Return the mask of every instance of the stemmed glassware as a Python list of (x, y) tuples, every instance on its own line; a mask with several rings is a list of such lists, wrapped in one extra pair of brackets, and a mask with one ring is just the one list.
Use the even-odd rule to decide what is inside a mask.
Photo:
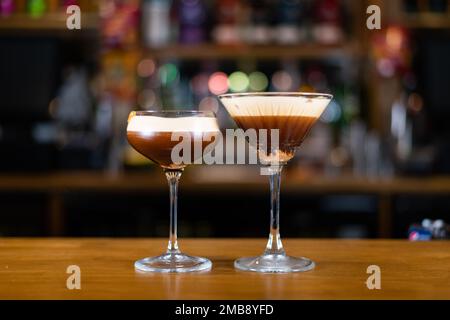
[[(270, 191), (271, 195), (270, 228), (269, 238), (265, 250), (261, 256), (241, 258), (235, 261), (235, 268), (242, 270), (260, 272), (296, 272), (314, 269), (314, 262), (307, 258), (287, 256), (280, 239), (279, 224), (280, 193), (281, 173), (282, 169), (294, 155), (296, 150), (301, 144), (311, 128), (322, 113), (332, 98), (329, 94), (316, 93), (282, 92), (265, 92), (263, 93), (246, 93), (224, 94), (219, 96), (221, 101), (238, 126), (244, 130), (255, 129), (257, 133), (257, 144), (251, 146), (256, 149), (260, 162), (265, 168), (270, 180)], [(265, 132), (266, 142), (262, 139), (262, 132)], [(274, 143), (273, 138), (278, 134), (278, 141)]]
[[(149, 272), (185, 272), (209, 270), (212, 265), (211, 261), (205, 258), (186, 255), (180, 251), (177, 239), (177, 204), (178, 182), (187, 163), (174, 160), (172, 151), (182, 138), (189, 138), (192, 147), (201, 139), (202, 152), (206, 145), (203, 140), (204, 135), (213, 136), (220, 132), (216, 117), (213, 112), (199, 111), (132, 111), (129, 116), (127, 130), (127, 137), (130, 144), (140, 153), (161, 166), (167, 178), (170, 190), (170, 231), (167, 251), (162, 255), (144, 258), (135, 262), (135, 268), (140, 271)], [(196, 154), (193, 152), (189, 155), (190, 161), (194, 162)]]

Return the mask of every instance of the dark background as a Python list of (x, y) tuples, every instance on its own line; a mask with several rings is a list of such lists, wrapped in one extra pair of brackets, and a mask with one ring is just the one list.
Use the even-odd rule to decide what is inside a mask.
[[(450, 164), (450, 132), (447, 120), (450, 116), (450, 10), (448, 1), (374, 1), (382, 8), (382, 30), (366, 29), (366, 1), (333, 0), (285, 1), (78, 1), (82, 12), (82, 30), (68, 30), (65, 25), (65, 7), (57, 1), (44, 1), (44, 8), (32, 7), (24, 1), (14, 1), (14, 8), (2, 6), (0, 15), (0, 236), (166, 236), (168, 229), (168, 191), (161, 170), (136, 154), (126, 142), (126, 119), (131, 110), (162, 109), (198, 109), (216, 111), (222, 129), (233, 127), (234, 123), (215, 97), (217, 88), (207, 85), (217, 71), (225, 73), (229, 80), (228, 92), (234, 92), (231, 74), (239, 70), (247, 77), (257, 70), (268, 80), (262, 91), (312, 91), (333, 93), (335, 99), (285, 172), (283, 178), (290, 186), (281, 196), (281, 231), (287, 237), (350, 237), (365, 238), (384, 237), (407, 238), (409, 226), (425, 218), (450, 220), (449, 180)], [(180, 186), (179, 234), (183, 237), (264, 237), (268, 231), (269, 209), (268, 184), (227, 166), (226, 173), (210, 179), (205, 186), (195, 178), (209, 168), (188, 168)], [(221, 26), (237, 39), (227, 40), (216, 35)], [(399, 137), (392, 125), (396, 120), (407, 128)], [(405, 115), (402, 121), (395, 117), (395, 106)], [(325, 184), (308, 193), (308, 184)], [(443, 188), (428, 189), (430, 179)], [(150, 187), (128, 187), (133, 181)], [(298, 36), (294, 39), (285, 36), (293, 32)], [(251, 82), (243, 91), (253, 91)], [(384, 193), (386, 180), (391, 191)], [(405, 191), (411, 184), (414, 192)], [(115, 187), (107, 187), (112, 180)]]

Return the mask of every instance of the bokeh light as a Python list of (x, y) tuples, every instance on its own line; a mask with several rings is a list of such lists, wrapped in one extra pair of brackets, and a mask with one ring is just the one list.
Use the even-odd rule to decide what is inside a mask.
[(292, 90), (293, 82), (292, 76), (286, 71), (282, 70), (275, 72), (272, 76), (272, 83), (274, 87), (277, 91), (288, 91)]
[(195, 94), (200, 96), (204, 96), (208, 94), (208, 84), (209, 78), (208, 74), (204, 73), (199, 73), (192, 78), (190, 83), (192, 90)]
[(140, 61), (137, 67), (137, 73), (140, 77), (145, 78), (149, 77), (154, 73), (155, 69), (155, 62), (151, 59), (144, 59)]
[(423, 108), (423, 99), (419, 94), (415, 93), (411, 93), (408, 98), (407, 100), (409, 109), (417, 113), (418, 112), (420, 112)]
[(228, 91), (228, 79), (226, 74), (222, 72), (216, 72), (210, 75), (208, 82), (208, 87), (211, 93), (217, 95), (225, 93)]
[(202, 99), (199, 104), (199, 110), (204, 111), (213, 111), (211, 112), (217, 113), (219, 108), (219, 103), (216, 97), (212, 97), (210, 96)]
[(404, 44), (406, 36), (402, 28), (401, 28), (394, 26), (390, 26), (387, 28), (386, 35), (386, 43), (389, 49), (395, 52), (399, 52), (402, 48)]
[(231, 73), (228, 79), (229, 86), (231, 91), (236, 92), (241, 92), (246, 91), (249, 85), (249, 78), (244, 72), (238, 71)]
[(159, 69), (159, 74), (160, 80), (162, 85), (168, 86), (178, 81), (179, 79), (179, 71), (176, 65), (171, 63), (166, 63), (168, 64), (163, 64)]
[(253, 91), (265, 91), (268, 85), (268, 80), (267, 76), (264, 73), (257, 71), (253, 72), (249, 75), (249, 88)]
[(384, 77), (392, 77), (395, 73), (395, 65), (393, 61), (389, 59), (384, 59), (384, 58), (378, 60), (376, 65), (377, 67), (378, 72)]

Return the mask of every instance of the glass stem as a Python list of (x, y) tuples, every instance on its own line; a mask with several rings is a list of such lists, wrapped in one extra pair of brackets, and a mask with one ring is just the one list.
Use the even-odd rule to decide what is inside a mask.
[(264, 254), (285, 254), (281, 240), (280, 236), (279, 227), (280, 196), (281, 173), (283, 166), (279, 165), (280, 166), (272, 167), (272, 166), (268, 168), (270, 175), (269, 177), (270, 181), (271, 204), (270, 219), (270, 232), (268, 242)]
[(178, 187), (178, 183), (182, 173), (182, 170), (176, 169), (178, 170), (165, 169), (165, 174), (168, 181), (169, 186), (170, 190), (170, 226), (168, 246), (167, 253), (181, 253), (178, 247), (177, 238), (177, 205)]

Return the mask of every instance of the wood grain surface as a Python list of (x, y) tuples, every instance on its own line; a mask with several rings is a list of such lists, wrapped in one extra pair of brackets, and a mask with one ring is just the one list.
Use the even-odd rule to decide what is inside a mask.
[[(188, 254), (208, 257), (214, 262), (211, 272), (183, 274), (140, 274), (135, 272), (133, 264), (136, 259), (161, 253), (166, 244), (166, 239), (82, 239), (2, 238), (0, 242), (0, 299), (450, 299), (450, 242), (410, 242), (399, 240), (306, 240), (288, 239), (283, 242), (289, 254), (309, 257), (317, 263), (316, 269), (305, 273), (283, 274), (261, 274), (238, 271), (233, 268), (233, 261), (237, 257), (260, 254), (265, 244), (265, 239), (181, 239), (181, 249)], [(67, 275), (66, 270), (69, 265), (78, 265), (81, 269), (81, 290), (67, 290), (66, 285)], [(367, 267), (375, 264), (381, 268), (381, 290), (370, 290), (366, 287)]]

